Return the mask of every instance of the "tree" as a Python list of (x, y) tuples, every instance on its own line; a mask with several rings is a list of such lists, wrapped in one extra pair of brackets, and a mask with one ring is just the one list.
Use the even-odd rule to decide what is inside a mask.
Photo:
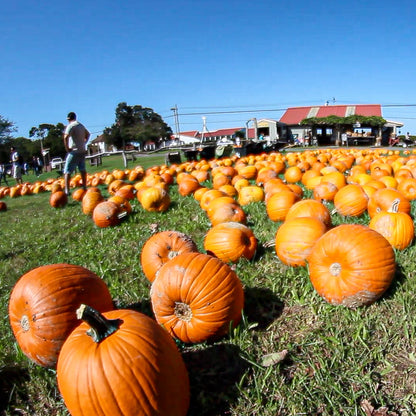
[(12, 139), (11, 133), (15, 132), (17, 129), (15, 126), (15, 124), (7, 119), (0, 115), (0, 144), (5, 144)]
[(139, 143), (142, 145), (148, 141), (152, 141), (156, 143), (161, 139), (169, 139), (172, 134), (171, 128), (165, 123), (160, 115), (156, 113), (153, 109), (139, 105), (130, 106), (123, 102), (118, 104), (115, 113), (116, 117), (113, 125), (104, 129), (103, 135), (107, 144), (111, 144), (118, 148), (123, 148), (127, 145), (133, 143)]
[(35, 141), (38, 150), (32, 154), (40, 154), (41, 150), (48, 149), (50, 154), (50, 155), (64, 157), (66, 152), (63, 142), (62, 137), (65, 127), (61, 122), (56, 125), (44, 123), (36, 127), (32, 127), (29, 132), (29, 137), (38, 137)]

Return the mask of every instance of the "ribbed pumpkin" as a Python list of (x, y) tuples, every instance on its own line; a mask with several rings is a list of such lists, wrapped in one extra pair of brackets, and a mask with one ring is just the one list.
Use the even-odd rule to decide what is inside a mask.
[(72, 199), (76, 201), (81, 202), (86, 192), (87, 191), (82, 188), (77, 188), (72, 194)]
[(82, 205), (82, 210), (84, 214), (88, 215), (92, 215), (94, 209), (98, 204), (104, 200), (104, 198), (100, 191), (99, 191), (92, 189), (88, 189), (83, 198), (81, 203)]
[(373, 216), (369, 224), (369, 228), (373, 229), (383, 235), (395, 249), (403, 250), (411, 244), (414, 238), (415, 232), (413, 220), (409, 214), (402, 212), (398, 212), (398, 206), (401, 200), (396, 199), (393, 203), (391, 208), (387, 211), (380, 211)]
[(181, 356), (174, 342), (167, 332), (152, 319), (144, 314), (131, 310), (115, 310), (101, 314), (83, 304), (76, 313), (83, 322), (70, 335), (62, 348), (57, 367), (57, 380), (59, 390), (69, 411), (72, 416), (133, 416), (137, 415), (150, 416), (161, 415), (186, 416), (189, 405), (189, 380), (187, 371)]
[(277, 192), (269, 197), (266, 202), (266, 211), (269, 218), (273, 221), (284, 221), (286, 217), (287, 213), (292, 205), (299, 200), (298, 195), (291, 191), (287, 190), (282, 190), (284, 191)]
[(264, 190), (261, 186), (254, 185), (250, 185), (240, 189), (238, 193), (238, 201), (241, 206), (243, 206), (247, 205), (251, 203), (260, 202), (264, 200), (265, 195)]
[(314, 186), (313, 193), (313, 198), (321, 202), (326, 201), (333, 201), (333, 200), (335, 196), (338, 191), (338, 189), (333, 183), (329, 182), (322, 182), (315, 187)]
[(303, 199), (298, 201), (291, 206), (286, 214), (285, 221), (300, 217), (312, 217), (316, 218), (324, 223), (327, 227), (331, 227), (331, 216), (329, 210), (326, 205), (321, 202), (317, 201), (313, 199)]
[(327, 228), (325, 224), (317, 218), (311, 217), (296, 217), (290, 220), (286, 220), (277, 230), (275, 238), (275, 248), (278, 258), (285, 264), (291, 266), (305, 266), (307, 257), (308, 257), (315, 242), (326, 232)]
[(169, 207), (171, 201), (169, 193), (165, 190), (155, 186), (151, 186), (151, 187), (144, 189), (140, 197), (140, 202), (142, 206), (146, 211), (155, 212), (162, 212), (166, 211)]
[(114, 226), (119, 224), (122, 217), (126, 215), (126, 212), (121, 212), (119, 205), (114, 202), (108, 200), (99, 203), (93, 210), (92, 218), (94, 222), (98, 227), (103, 228)]
[(409, 201), (415, 200), (416, 198), (416, 178), (404, 178), (399, 182), (397, 186), (397, 190), (403, 194)]
[(152, 235), (149, 239), (147, 239), (143, 246), (140, 259), (143, 272), (148, 280), (152, 282), (156, 277), (159, 270), (164, 264), (180, 254), (190, 252), (198, 252), (197, 246), (189, 235), (176, 231), (169, 230), (167, 231), (162, 231)]
[(404, 212), (410, 215), (411, 207), (410, 201), (406, 199), (402, 193), (395, 189), (391, 188), (385, 188), (377, 190), (369, 199), (367, 211), (371, 219), (377, 212), (383, 211), (388, 211), (396, 199), (400, 200), (398, 207), (398, 212)]
[(65, 207), (68, 201), (68, 198), (64, 191), (60, 190), (59, 190), (52, 193), (51, 193), (49, 201), (50, 205), (55, 208), (61, 208)]
[[(212, 226), (225, 222), (238, 222), (244, 224), (247, 222), (247, 217), (245, 212), (241, 206), (240, 206), (236, 200), (232, 202), (225, 202), (221, 204), (216, 204), (207, 210), (207, 214)], [(213, 201), (214, 204), (215, 202), (219, 199)]]
[(241, 258), (252, 259), (257, 249), (257, 240), (252, 230), (244, 224), (236, 222), (224, 222), (216, 225), (209, 229), (204, 240), (204, 247), (208, 254), (212, 254), (227, 263), (230, 262), (237, 262)]
[(371, 304), (381, 297), (390, 285), (394, 277), (395, 269), (395, 256), (392, 246), (382, 235), (366, 226), (357, 224), (342, 224), (326, 232), (314, 245), (308, 259), (310, 279), (316, 291), (328, 302), (335, 305), (343, 305), (349, 307), (357, 307)]
[(343, 216), (359, 216), (363, 214), (367, 209), (368, 203), (368, 196), (360, 185), (354, 184), (350, 184), (343, 187), (335, 194), (334, 201), (335, 208), (338, 213)]
[(242, 285), (236, 273), (226, 264), (217, 258), (201, 253), (185, 253), (177, 256), (162, 266), (157, 277), (152, 284), (151, 291), (151, 301), (154, 314), (159, 324), (163, 326), (172, 336), (186, 343), (198, 343), (219, 338), (227, 334), (230, 328), (238, 325), (244, 305), (244, 293)]
[(51, 264), (33, 269), (19, 278), (12, 291), (9, 302), (9, 314), (10, 324), (17, 341), (24, 354), (37, 364), (47, 367), (54, 367), (62, 345), (69, 334), (79, 323), (74, 313), (81, 303), (88, 302), (100, 311), (107, 311), (113, 309), (113, 302), (109, 291), (104, 281), (94, 273), (87, 269), (80, 266), (67, 264)]

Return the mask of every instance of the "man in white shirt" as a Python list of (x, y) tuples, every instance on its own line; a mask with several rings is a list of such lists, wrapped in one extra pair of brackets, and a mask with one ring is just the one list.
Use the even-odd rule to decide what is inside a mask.
[(87, 177), (85, 164), (86, 148), (86, 143), (90, 137), (90, 133), (81, 123), (76, 120), (76, 115), (74, 112), (70, 112), (67, 117), (68, 123), (63, 136), (64, 145), (67, 152), (64, 169), (65, 192), (68, 196), (70, 193), (70, 178), (75, 169), (78, 168), (81, 175), (83, 188), (86, 189)]
[(22, 167), (20, 163), (20, 158), (19, 154), (15, 148), (16, 147), (11, 147), (10, 152), (11, 150), (11, 159), (13, 171), (13, 176), (16, 181), (17, 184), (22, 184)]

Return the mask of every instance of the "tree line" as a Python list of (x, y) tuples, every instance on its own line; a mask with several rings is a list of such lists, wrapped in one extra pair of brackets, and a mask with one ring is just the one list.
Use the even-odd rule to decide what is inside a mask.
[[(140, 144), (142, 149), (144, 143), (150, 141), (157, 143), (164, 140), (169, 140), (172, 134), (172, 130), (164, 121), (161, 116), (148, 107), (143, 107), (140, 105), (135, 105), (131, 106), (124, 102), (122, 102), (117, 105), (115, 112), (115, 122), (109, 127), (105, 127), (102, 134), (102, 137), (106, 144), (115, 146), (119, 150), (131, 144)], [(49, 152), (50, 157), (65, 157), (65, 150), (62, 138), (65, 127), (63, 123), (52, 124), (44, 123), (32, 127), (28, 133), (29, 137), (13, 137), (13, 133), (17, 131), (15, 123), (0, 115), (0, 163), (8, 163), (10, 159), (10, 147), (14, 145), (25, 161), (30, 161), (33, 156), (42, 158), (42, 149)]]

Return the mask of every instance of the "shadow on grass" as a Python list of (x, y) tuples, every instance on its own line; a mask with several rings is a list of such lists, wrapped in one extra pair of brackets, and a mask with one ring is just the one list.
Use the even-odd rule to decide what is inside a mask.
[(188, 416), (215, 416), (227, 414), (231, 404), (235, 402), (239, 396), (237, 385), (243, 375), (250, 366), (247, 362), (240, 357), (240, 351), (238, 347), (230, 344), (215, 344), (201, 350), (187, 351), (182, 354), (189, 374), (191, 393), (191, 401)]
[(258, 329), (265, 329), (275, 320), (281, 315), (284, 307), (284, 303), (270, 290), (265, 288), (251, 287), (245, 287), (245, 303), (244, 312), (247, 318), (250, 323), (257, 322), (258, 324)]
[(7, 408), (17, 396), (24, 402), (28, 400), (27, 394), (25, 390), (24, 383), (29, 380), (29, 375), (27, 369), (19, 366), (9, 365), (11, 366), (4, 366), (0, 368), (0, 414), (7, 409)]

